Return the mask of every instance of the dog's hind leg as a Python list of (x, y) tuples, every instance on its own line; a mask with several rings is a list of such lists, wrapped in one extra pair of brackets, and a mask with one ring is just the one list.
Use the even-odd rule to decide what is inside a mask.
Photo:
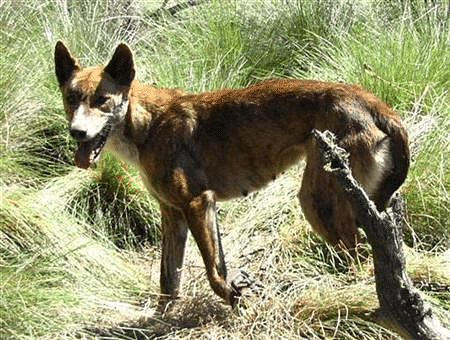
[(180, 289), (182, 274), (182, 268), (184, 259), (185, 249), (188, 231), (187, 224), (183, 215), (182, 212), (167, 206), (161, 203), (162, 237), (162, 252), (161, 263), (160, 286), (162, 296), (160, 302), (162, 305), (178, 296)]
[(361, 238), (357, 230), (357, 222), (355, 218), (351, 204), (345, 196), (343, 191), (339, 188), (333, 175), (323, 170), (318, 154), (313, 152), (309, 152), (306, 167), (303, 175), (302, 186), (298, 196), (304, 213), (306, 218), (313, 228), (317, 232), (327, 241), (332, 245), (338, 248), (350, 250), (354, 248)]

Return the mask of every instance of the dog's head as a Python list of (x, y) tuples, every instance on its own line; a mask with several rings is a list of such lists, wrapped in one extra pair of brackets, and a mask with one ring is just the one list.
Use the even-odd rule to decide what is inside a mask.
[(129, 101), (128, 95), (135, 73), (133, 58), (132, 54), (128, 46), (124, 44), (119, 44), (112, 58), (106, 67), (100, 67), (82, 68), (78, 61), (73, 57), (62, 42), (58, 41), (55, 48), (55, 71), (63, 95), (64, 107), (68, 117), (70, 133), (78, 142), (78, 148), (75, 154), (75, 164), (81, 168), (89, 168), (99, 157), (108, 137), (113, 129), (119, 124), (123, 123), (128, 109)]

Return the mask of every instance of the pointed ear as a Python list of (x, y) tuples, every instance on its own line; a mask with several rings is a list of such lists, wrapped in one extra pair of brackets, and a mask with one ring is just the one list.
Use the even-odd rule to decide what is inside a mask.
[(54, 57), (55, 61), (55, 70), (58, 81), (62, 87), (70, 78), (74, 72), (81, 69), (79, 62), (73, 57), (71, 55), (69, 51), (62, 41), (58, 41), (55, 47), (55, 53)]
[(112, 58), (108, 64), (105, 68), (105, 72), (109, 74), (118, 84), (123, 85), (130, 85), (134, 78), (135, 72), (132, 52), (129, 47), (125, 44), (121, 43), (117, 47)]

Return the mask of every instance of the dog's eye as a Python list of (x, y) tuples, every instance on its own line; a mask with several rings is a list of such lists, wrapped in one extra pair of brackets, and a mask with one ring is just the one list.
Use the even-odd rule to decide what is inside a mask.
[(97, 107), (99, 107), (106, 103), (108, 101), (109, 97), (105, 96), (98, 96), (95, 100), (94, 105)]

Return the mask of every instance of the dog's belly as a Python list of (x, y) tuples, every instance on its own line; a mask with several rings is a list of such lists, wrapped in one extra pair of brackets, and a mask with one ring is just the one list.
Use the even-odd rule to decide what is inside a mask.
[(278, 175), (300, 160), (304, 154), (303, 145), (293, 145), (278, 153), (276, 157), (249, 157), (248, 159), (235, 157), (228, 159), (224, 159), (213, 166), (209, 166), (206, 171), (209, 188), (215, 191), (216, 195), (219, 200), (225, 200), (236, 197), (245, 196), (249, 193), (260, 189), (271, 181), (275, 180)]
[(235, 197), (244, 196), (251, 192), (259, 189), (266, 185), (273, 177), (262, 176), (256, 173), (254, 175), (250, 174), (246, 177), (238, 178), (232, 178), (225, 176), (216, 176), (208, 177), (209, 183), (209, 187), (215, 192), (218, 199), (221, 200), (225, 200), (230, 199)]

